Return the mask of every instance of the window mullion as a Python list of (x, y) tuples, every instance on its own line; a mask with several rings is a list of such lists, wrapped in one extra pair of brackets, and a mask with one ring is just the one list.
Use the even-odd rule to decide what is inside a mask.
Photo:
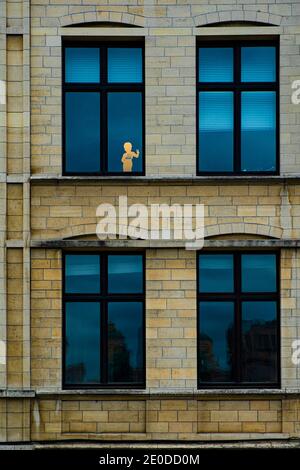
[(108, 123), (107, 108), (107, 91), (102, 89), (101, 96), (101, 107), (100, 132), (101, 136), (100, 149), (100, 166), (102, 175), (107, 173), (108, 163), (107, 159), (108, 153), (108, 147), (107, 149), (108, 141), (108, 128), (107, 121)]
[(107, 301), (102, 301), (101, 304), (101, 352), (100, 350), (101, 358), (101, 380), (102, 384), (107, 384), (108, 380), (108, 334), (107, 327), (108, 329), (107, 314)]
[(107, 147), (108, 137), (108, 128), (107, 124), (108, 120), (107, 111), (107, 84), (108, 80), (107, 59), (107, 47), (102, 45), (101, 50), (101, 83), (103, 87), (101, 93), (101, 106), (100, 133), (101, 137), (100, 148), (100, 166), (102, 174), (106, 174), (108, 165), (107, 159), (108, 151)]
[(241, 50), (239, 46), (235, 46), (234, 53), (234, 76), (235, 90), (234, 103), (235, 107), (234, 116), (234, 173), (241, 173), (241, 92), (239, 86), (241, 82)]
[(235, 381), (240, 384), (241, 380), (241, 371), (242, 367), (241, 363), (242, 337), (241, 312), (241, 295), (240, 297), (241, 291), (241, 258), (240, 253), (235, 253), (234, 257), (235, 257), (234, 265), (235, 279), (235, 290), (236, 294), (235, 311), (235, 331), (236, 339), (235, 337), (236, 356), (235, 361), (236, 365), (235, 372), (236, 376), (235, 377)]
[(107, 281), (108, 271), (107, 254), (103, 253), (101, 257), (101, 291), (104, 295), (105, 299), (102, 302), (102, 308), (101, 312), (102, 318), (101, 317), (102, 323), (101, 322), (102, 328), (101, 337), (102, 341), (101, 346), (102, 368), (102, 382), (107, 385), (108, 379), (108, 312), (107, 314), (108, 308), (107, 294), (108, 290), (107, 287), (108, 283)]
[(234, 93), (234, 173), (241, 173), (241, 93), (239, 89), (236, 89)]

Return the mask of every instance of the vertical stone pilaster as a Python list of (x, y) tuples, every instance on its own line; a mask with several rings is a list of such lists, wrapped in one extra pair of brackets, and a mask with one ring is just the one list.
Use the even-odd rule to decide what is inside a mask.
[(6, 261), (5, 250), (6, 228), (6, 156), (7, 134), (7, 94), (6, 90), (7, 86), (6, 53), (6, 0), (3, 0), (0, 5), (0, 228), (0, 315), (0, 388), (6, 388), (6, 365), (7, 361), (6, 352), (7, 347), (6, 342)]
[(23, 384), (25, 388), (30, 388), (31, 383), (30, 380), (30, 184), (29, 180), (30, 176), (30, 116), (31, 112), (30, 107), (30, 39), (30, 0), (23, 0), (23, 127), (23, 175), (24, 179), (23, 186), (23, 240), (24, 244), (23, 255)]

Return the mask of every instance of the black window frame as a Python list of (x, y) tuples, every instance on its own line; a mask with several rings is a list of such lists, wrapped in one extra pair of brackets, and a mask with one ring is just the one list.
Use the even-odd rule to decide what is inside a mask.
[[(63, 319), (62, 332), (62, 385), (64, 390), (81, 389), (145, 389), (146, 385), (146, 341), (145, 294), (146, 290), (145, 277), (145, 251), (140, 251), (62, 251), (62, 315)], [(66, 346), (65, 342), (66, 336), (66, 302), (81, 302), (97, 302), (101, 305), (100, 322), (100, 372), (101, 382), (96, 384), (66, 383)], [(141, 302), (143, 307), (142, 318), (142, 326), (143, 336), (142, 340), (143, 362), (143, 381), (138, 383), (128, 382), (108, 382), (108, 304), (114, 302)], [(67, 294), (65, 291), (65, 270), (66, 264), (65, 259), (67, 255), (94, 255), (100, 257), (100, 280), (101, 292), (96, 294)], [(143, 269), (142, 271), (143, 281), (142, 279), (143, 293), (121, 293), (123, 294), (108, 293), (108, 255), (137, 255), (142, 256)]]
[[(197, 284), (197, 379), (198, 389), (255, 389), (259, 388), (268, 389), (280, 389), (281, 385), (281, 338), (280, 334), (281, 328), (280, 303), (280, 252), (276, 251), (268, 250), (259, 251), (255, 250), (243, 250), (239, 251), (225, 250), (204, 250), (197, 253), (197, 276), (196, 274)], [(243, 301), (275, 301), (277, 305), (276, 314), (277, 312), (277, 379), (274, 383), (266, 382), (249, 382), (241, 381), (242, 363), (241, 351), (242, 341), (242, 311), (241, 307)], [(237, 380), (230, 382), (206, 382), (201, 380), (200, 375), (200, 342), (201, 322), (200, 301), (212, 301), (217, 302), (232, 301), (234, 304), (234, 333), (233, 376)], [(202, 254), (222, 254), (233, 255), (234, 289), (233, 293), (200, 293), (199, 284), (200, 276), (199, 259)], [(272, 254), (276, 256), (276, 292), (272, 293), (268, 292), (247, 292), (243, 293), (241, 289), (241, 255), (263, 255)]]
[[(138, 40), (114, 41), (110, 40), (92, 41), (80, 41), (64, 38), (62, 42), (62, 157), (62, 174), (65, 176), (124, 176), (128, 177), (133, 176), (145, 176), (145, 91), (145, 44), (144, 40)], [(99, 156), (100, 162), (100, 170), (97, 172), (79, 172), (67, 171), (66, 166), (66, 128), (65, 121), (66, 117), (65, 106), (65, 96), (67, 92), (97, 92), (101, 94), (100, 109), (100, 152)], [(108, 171), (108, 120), (107, 115), (108, 111), (107, 100), (107, 93), (116, 92), (140, 92), (142, 97), (142, 135), (143, 143), (141, 151), (142, 161), (142, 171), (122, 172), (124, 171), (114, 172)], [(100, 50), (100, 83), (69, 83), (65, 81), (65, 52), (66, 48), (81, 48), (95, 48)], [(140, 48), (142, 51), (142, 83), (108, 83), (108, 71), (107, 50), (112, 47), (121, 48)]]
[[(253, 175), (264, 176), (280, 175), (280, 55), (279, 40), (266, 38), (262, 40), (235, 40), (223, 38), (222, 39), (198, 41), (196, 49), (196, 144), (197, 166), (196, 171), (198, 176), (249, 176)], [(241, 91), (272, 91), (276, 92), (276, 146), (275, 167), (275, 171), (241, 171)], [(200, 140), (199, 135), (199, 91), (229, 91), (233, 92), (234, 105), (233, 110), (234, 127), (233, 128), (233, 170), (228, 172), (222, 171), (204, 171), (199, 169), (200, 159), (199, 144)], [(276, 67), (276, 80), (273, 82), (241, 82), (241, 47), (275, 47)], [(199, 82), (199, 49), (203, 47), (208, 48), (212, 48), (216, 47), (221, 48), (233, 47), (233, 82)]]

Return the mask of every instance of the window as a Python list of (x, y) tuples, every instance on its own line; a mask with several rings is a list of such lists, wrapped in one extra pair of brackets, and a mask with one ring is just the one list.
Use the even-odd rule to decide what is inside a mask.
[(201, 44), (198, 48), (197, 83), (197, 130), (198, 174), (278, 174), (279, 160), (279, 115), (278, 72), (278, 46), (273, 42), (230, 42)]
[(279, 385), (279, 282), (278, 278), (279, 268), (279, 259), (277, 253), (265, 252), (234, 253), (224, 252), (213, 253), (209, 252), (198, 254), (198, 387), (217, 386), (256, 386), (273, 387)]
[(64, 157), (63, 168), (64, 174), (77, 175), (83, 174), (90, 175), (130, 175), (144, 174), (144, 60), (143, 45), (134, 43), (91, 44), (87, 43), (79, 44), (73, 43), (66, 43), (64, 47), (63, 74), (63, 87)]
[(64, 254), (64, 284), (63, 288), (64, 318), (64, 356), (63, 379), (65, 388), (110, 386), (143, 387), (145, 381), (144, 352), (145, 330), (144, 321), (145, 299), (144, 276), (144, 254), (128, 253), (87, 253), (78, 252)]

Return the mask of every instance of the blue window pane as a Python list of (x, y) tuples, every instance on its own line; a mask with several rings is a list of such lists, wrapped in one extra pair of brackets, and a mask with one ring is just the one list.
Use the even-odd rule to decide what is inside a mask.
[(141, 255), (108, 255), (108, 289), (109, 293), (143, 293), (143, 260)]
[(233, 48), (199, 48), (199, 82), (233, 82)]
[(199, 92), (199, 170), (209, 172), (229, 172), (233, 170), (233, 129), (234, 125), (233, 106), (233, 92)]
[(88, 173), (100, 171), (100, 94), (92, 92), (67, 92), (65, 98), (65, 116), (66, 138), (66, 171), (71, 172)]
[(241, 163), (242, 171), (275, 171), (276, 165), (276, 92), (260, 92), (242, 92), (241, 128)]
[(97, 255), (66, 255), (65, 260), (65, 293), (100, 293), (100, 257)]
[(139, 383), (143, 382), (143, 317), (143, 305), (139, 302), (115, 302), (109, 303), (108, 310), (108, 368), (109, 382), (123, 382)]
[(143, 81), (142, 66), (142, 48), (108, 48), (108, 81), (111, 83), (140, 83)]
[(233, 292), (234, 288), (233, 258), (233, 255), (213, 254), (201, 254), (199, 257), (199, 291), (204, 293), (221, 292)]
[(277, 307), (276, 302), (269, 301), (255, 301), (253, 302), (243, 302), (242, 307), (242, 377), (245, 382), (277, 382)]
[(272, 82), (276, 81), (276, 47), (241, 47), (241, 78), (243, 82)]
[(65, 342), (66, 368), (66, 382), (70, 384), (73, 383), (100, 383), (100, 304), (96, 302), (66, 302), (66, 338)]
[(65, 48), (65, 81), (69, 83), (98, 83), (100, 80), (100, 58), (99, 49), (95, 48)]
[(143, 144), (143, 131), (142, 108), (142, 94), (138, 92), (116, 92), (114, 93), (108, 93), (108, 169), (112, 172), (142, 172), (143, 166), (143, 156), (142, 152)]
[(276, 292), (276, 256), (273, 254), (251, 254), (249, 255), (242, 255), (242, 292)]
[(205, 382), (225, 382), (232, 381), (232, 361), (234, 345), (234, 302), (215, 302), (200, 302), (199, 307), (200, 335), (199, 340), (200, 356), (199, 367), (200, 379)]

